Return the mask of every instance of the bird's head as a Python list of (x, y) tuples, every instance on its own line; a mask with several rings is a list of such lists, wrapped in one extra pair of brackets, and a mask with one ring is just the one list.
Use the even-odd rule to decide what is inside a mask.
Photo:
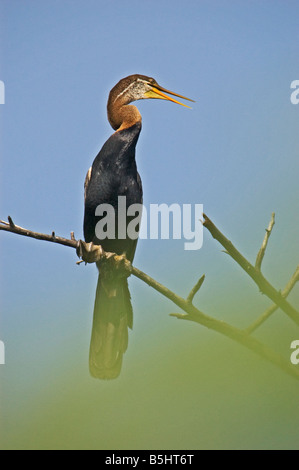
[(108, 117), (111, 124), (114, 129), (118, 129), (121, 121), (116, 117), (120, 117), (120, 112), (121, 108), (126, 106), (134, 101), (145, 99), (158, 99), (167, 100), (181, 105), (190, 108), (190, 107), (171, 97), (170, 95), (186, 100), (194, 102), (194, 101), (186, 97), (170, 91), (160, 86), (154, 78), (148, 77), (143, 75), (135, 74), (122, 79), (115, 86), (110, 92), (108, 102)]
[(131, 75), (119, 81), (117, 85), (111, 90), (109, 99), (114, 101), (119, 100), (124, 104), (128, 104), (131, 102), (143, 99), (159, 99), (168, 100), (186, 107), (190, 107), (169, 96), (170, 95), (186, 100), (194, 102), (194, 101), (186, 97), (170, 91), (160, 86), (155, 79), (147, 76), (135, 74), (136, 75)]

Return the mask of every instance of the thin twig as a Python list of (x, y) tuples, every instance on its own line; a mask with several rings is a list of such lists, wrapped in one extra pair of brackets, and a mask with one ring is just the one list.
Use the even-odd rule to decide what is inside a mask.
[(243, 269), (253, 280), (257, 285), (262, 293), (266, 295), (278, 306), (299, 326), (299, 312), (283, 297), (281, 293), (274, 288), (267, 280), (258, 269), (257, 269), (237, 250), (230, 240), (227, 239), (219, 230), (208, 217), (208, 216), (204, 214), (204, 221), (203, 225), (208, 229), (211, 234), (225, 249), (228, 253)]
[(189, 294), (187, 298), (187, 302), (189, 303), (193, 303), (193, 300), (195, 296), (200, 289), (205, 279), (205, 275), (203, 275), (198, 281), (196, 284), (192, 289)]
[[(265, 310), (257, 320), (245, 330), (247, 334), (251, 334), (265, 322), (274, 312), (278, 310), (279, 307), (275, 304), (272, 304), (269, 308)], [(299, 280), (299, 265), (298, 265), (293, 275), (281, 293), (281, 295), (285, 298), (287, 298), (291, 291)]]
[(8, 215), (8, 220), (10, 227), (14, 228), (15, 226), (15, 225), (11, 217), (9, 216)]
[(275, 224), (275, 213), (272, 213), (271, 219), (268, 228), (266, 229), (266, 233), (261, 247), (257, 255), (255, 266), (256, 269), (260, 271), (261, 269), (262, 262), (265, 254), (269, 239), (272, 231)]

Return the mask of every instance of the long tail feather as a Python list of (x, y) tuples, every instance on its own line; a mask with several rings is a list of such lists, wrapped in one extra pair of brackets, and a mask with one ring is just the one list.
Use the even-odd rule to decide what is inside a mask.
[(133, 324), (133, 313), (127, 279), (119, 279), (108, 284), (99, 277), (96, 294), (91, 342), (90, 349), (90, 372), (93, 377), (101, 379), (113, 379), (119, 376), (122, 367), (123, 355), (126, 351), (128, 346), (128, 328), (132, 328)]

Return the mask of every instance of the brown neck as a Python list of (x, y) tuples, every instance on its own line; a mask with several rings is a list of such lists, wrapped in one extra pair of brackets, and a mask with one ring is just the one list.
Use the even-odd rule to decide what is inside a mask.
[(140, 113), (135, 106), (121, 103), (120, 100), (117, 100), (112, 104), (109, 99), (108, 106), (108, 119), (111, 125), (114, 130), (119, 131), (131, 127), (135, 124), (141, 122), (142, 118)]

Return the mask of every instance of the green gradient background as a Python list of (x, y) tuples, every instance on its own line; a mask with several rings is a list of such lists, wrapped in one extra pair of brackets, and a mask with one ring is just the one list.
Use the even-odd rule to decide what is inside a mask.
[[(123, 76), (135, 72), (153, 76), (163, 85), (198, 101), (191, 111), (165, 102), (149, 101), (137, 103), (143, 117), (143, 129), (137, 148), (138, 166), (144, 182), (145, 203), (203, 203), (206, 212), (250, 261), (254, 261), (272, 212), (276, 213), (276, 223), (264, 263), (264, 273), (276, 288), (283, 288), (298, 264), (298, 132), (299, 106), (290, 104), (291, 82), (299, 77), (298, 1), (112, 1), (1, 0), (0, 77), (6, 84), (6, 104), (0, 108), (1, 156), (1, 219), (10, 214), (18, 224), (48, 233), (54, 230), (65, 237), (73, 229), (77, 237), (82, 237), (84, 175), (100, 147), (111, 133), (104, 110), (109, 89)], [(177, 308), (135, 278), (130, 280), (135, 322), (121, 377), (113, 382), (97, 382), (88, 376), (88, 354), (96, 280), (95, 267), (76, 267), (73, 250), (0, 233), (1, 293), (0, 339), (6, 343), (6, 366), (0, 366), (0, 449), (246, 449), (299, 449), (299, 384), (252, 353), (204, 328), (168, 317)], [(270, 304), (246, 275), (221, 251), (221, 247), (205, 232), (203, 248), (197, 252), (184, 252), (183, 241), (140, 241), (135, 265), (181, 295), (186, 295), (203, 272), (207, 278), (195, 303), (206, 313), (241, 327), (248, 325)], [(292, 340), (299, 339), (299, 330), (279, 310), (256, 335), (288, 359)], [(289, 300), (298, 307), (299, 297), (296, 287)]]

